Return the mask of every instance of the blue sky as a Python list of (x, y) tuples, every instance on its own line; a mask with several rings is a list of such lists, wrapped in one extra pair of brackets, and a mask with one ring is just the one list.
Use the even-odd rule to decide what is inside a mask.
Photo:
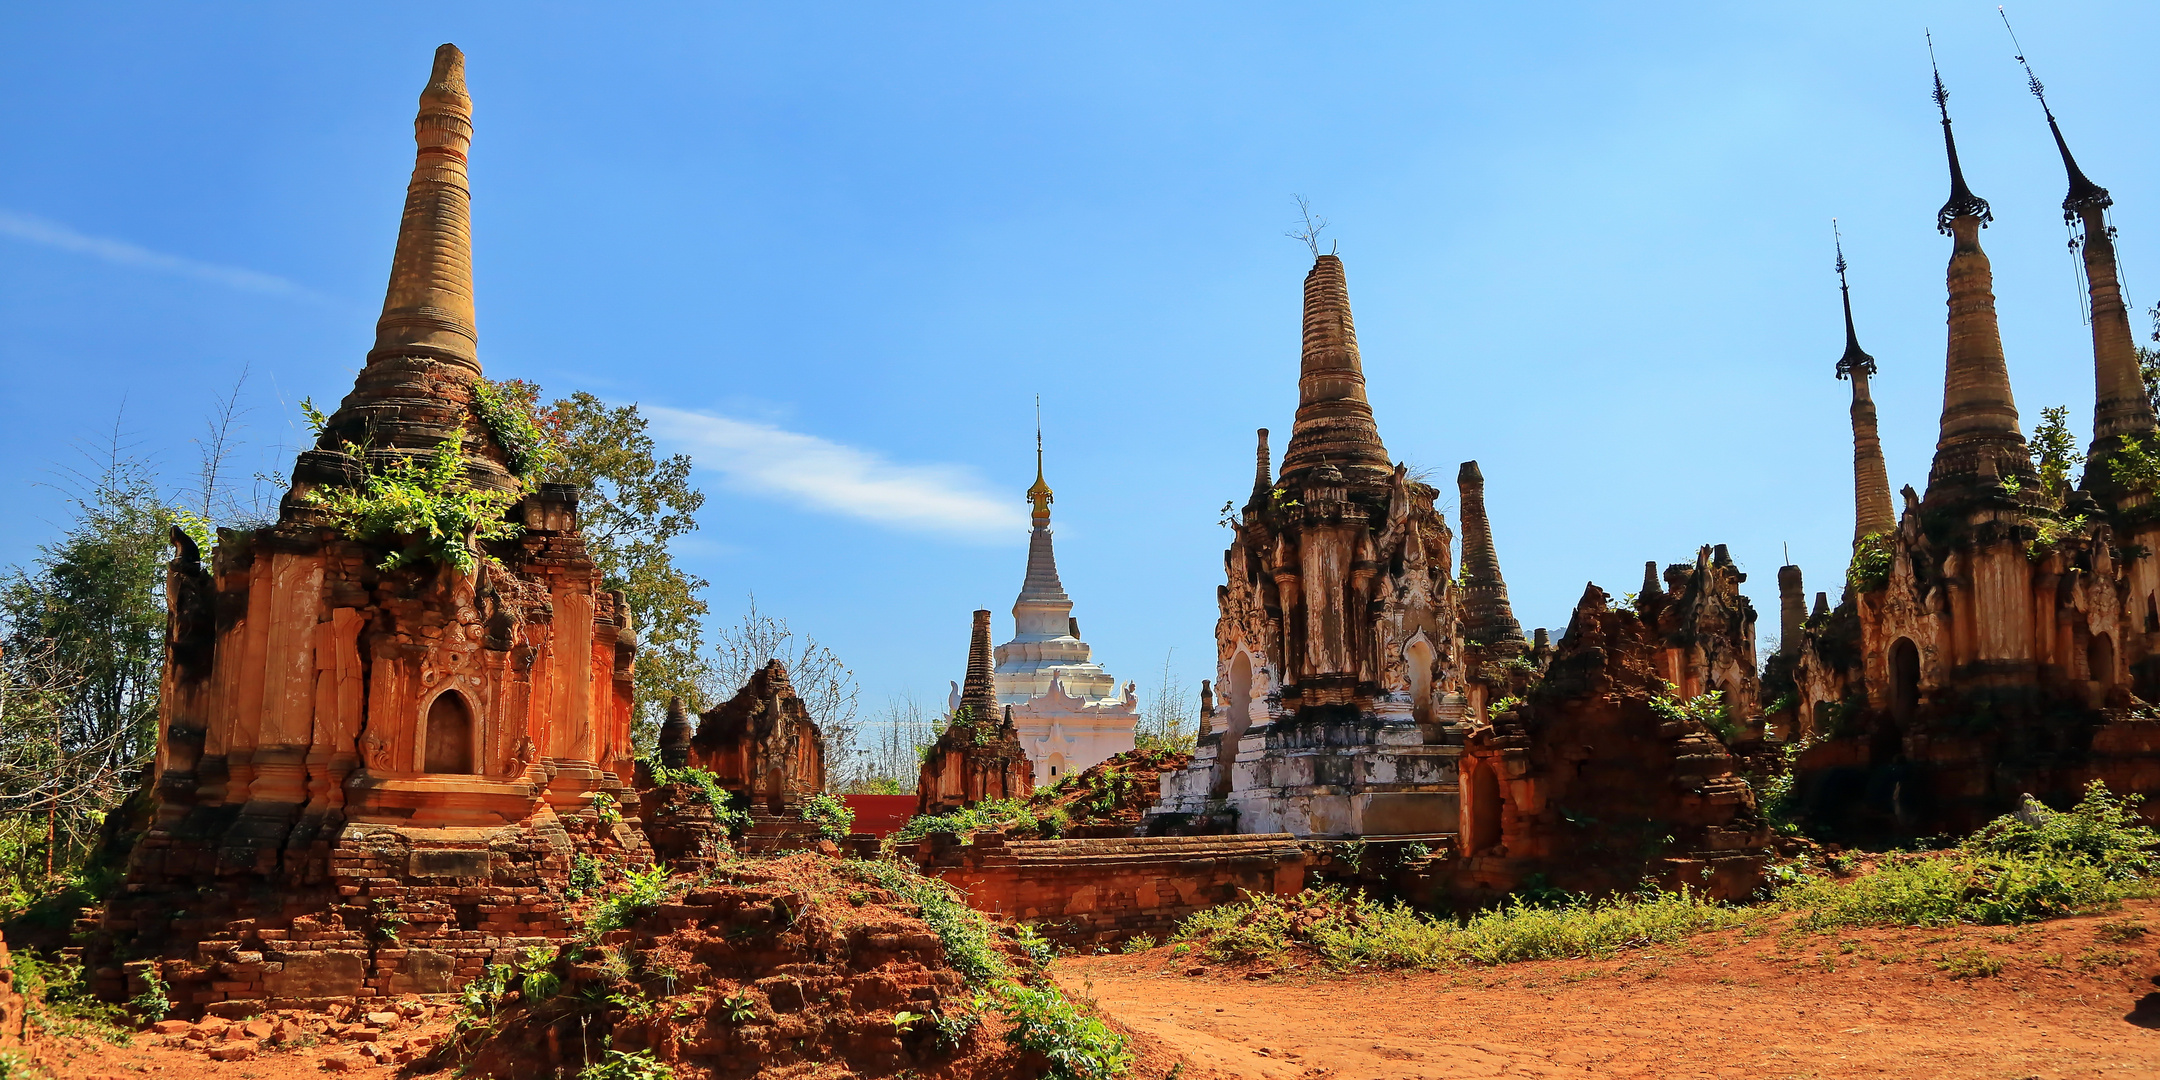
[[(1023, 569), (1034, 395), (1041, 393), (1062, 571), (1086, 635), (1115, 675), (1152, 683), (1170, 649), (1188, 683), (1210, 675), (1222, 503), (1247, 491), (1255, 426), (1287, 433), (1294, 401), (1303, 246), (1283, 236), (1304, 193), (1345, 258), (1374, 407), (1389, 450), (1450, 490), (1458, 461), (1481, 461), (1504, 570), (1524, 624), (1562, 627), (1586, 580), (1632, 592), (1645, 559), (1685, 560), (1699, 543), (1729, 543), (1770, 630), (1783, 544), (1817, 590), (1839, 580), (1851, 531), (1850, 447), (1828, 219), (1841, 218), (1894, 484), (1923, 485), (1941, 396), (1944, 240), (1932, 222), (1947, 189), (1921, 31), (1933, 28), (1969, 178), (1999, 218), (1987, 233), (2010, 368), (2028, 430), (2043, 405), (2066, 404), (2085, 433), (2092, 395), (2090, 353), (2060, 219), (2063, 174), (1990, 3), (1773, 5), (709, 5), (379, 4), (348, 13), (321, 5), (12, 5), (0, 20), (0, 338), (0, 563), (26, 560), (63, 517), (53, 474), (115, 425), (183, 484), (206, 416), (244, 368), (248, 469), (289, 471), (299, 398), (339, 399), (370, 344), (412, 152), (410, 119), (436, 43), (465, 48), (477, 117), (472, 164), (480, 344), (489, 373), (643, 405), (670, 446), (695, 453), (710, 503), (682, 561), (711, 580), (716, 619), (739, 613), (745, 593), (831, 645), (860, 673), (867, 707), (903, 691), (936, 701), (963, 666), (970, 609), (994, 608), (1002, 641)], [(2160, 299), (2160, 169), (2149, 134), (2160, 8), (2099, 3), (2011, 9), (2085, 171), (2113, 190), (2132, 302)]]

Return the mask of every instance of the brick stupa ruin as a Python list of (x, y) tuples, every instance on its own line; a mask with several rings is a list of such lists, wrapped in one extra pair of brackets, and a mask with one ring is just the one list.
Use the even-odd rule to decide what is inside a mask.
[(1847, 347), (1837, 373), (1854, 381), (1856, 552), (1842, 604), (1808, 618), (1790, 677), (1792, 737), (1811, 741), (1800, 772), (1809, 813), (1825, 826), (1863, 834), (1967, 831), (2030, 793), (2060, 804), (2096, 778), (2119, 792), (2160, 793), (2160, 726), (2145, 703), (2160, 701), (2160, 541), (2152, 492), (2120, 483), (2113, 470), (2128, 444), (2148, 441), (2157, 426), (2143, 383), (2117, 266), (2110, 194), (2080, 170), (2043, 95), (2040, 104), (2070, 183), (2061, 210), (2076, 233), (2088, 289), (2095, 381), (2094, 428), (2083, 475), (2073, 490), (2048, 490), (2019, 425), (1996, 315), (1991, 268), (1979, 237), (1993, 210), (1966, 185), (1939, 74), (1935, 86), (1952, 190), (1936, 224), (1953, 242), (1947, 271), (1948, 337), (1939, 438), (1924, 497), (1905, 487), (1903, 512), (1894, 519), (1866, 379), (1876, 368), (1854, 336), (1840, 250), (1841, 291), (1847, 296)]
[[(352, 390), (296, 464), (277, 524), (252, 531), (222, 530), (209, 561), (176, 529), (168, 579), (169, 633), (154, 773), (155, 823), (133, 850), (124, 886), (108, 904), (91, 961), (106, 994), (161, 959), (181, 1012), (256, 1007), (252, 1003), (448, 991), (518, 947), (569, 933), (562, 902), (574, 855), (602, 857), (628, 867), (650, 860), (642, 833), (610, 808), (629, 804), (632, 630), (621, 596), (601, 589), (578, 529), (578, 491), (562, 485), (528, 485), (474, 393), (481, 376), (473, 305), (466, 163), (473, 126), (461, 52), (441, 46), (414, 122), (418, 148), (376, 340)], [(510, 497), (515, 538), (480, 542), (469, 573), (441, 558), (400, 558), (411, 537), (357, 538), (339, 533), (313, 493), (361, 485), (365, 473), (429, 459), (449, 451), (470, 488)]]

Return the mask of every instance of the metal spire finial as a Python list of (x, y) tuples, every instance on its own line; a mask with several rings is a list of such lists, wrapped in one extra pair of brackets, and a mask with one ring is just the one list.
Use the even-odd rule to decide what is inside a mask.
[(1998, 13), (2013, 43), (2014, 59), (2020, 63), (2028, 77), (2028, 89), (2039, 102), (2068, 174), (2069, 190), (2062, 205), (2066, 221), (2074, 222), (2084, 209), (2105, 209), (2113, 205), (2111, 194), (2085, 176), (2075, 161), (2045, 98), (2043, 85), (2034, 72), (2010, 23), (2003, 7), (1998, 5)]
[(1037, 456), (1038, 471), (1034, 484), (1027, 492), (1027, 497), (1033, 507), (1033, 516), (1044, 521), (1048, 519), (1050, 512), (1049, 508), (1054, 499), (1052, 492), (1044, 479), (1043, 466), (1043, 446), (1040, 407), (1040, 394), (1035, 395)]
[(1847, 264), (1842, 252), (1841, 234), (1836, 219), (1832, 218), (1833, 233), (1836, 256), (1835, 268), (1839, 278), (1847, 340), (1846, 349), (1836, 366), (1837, 377), (1842, 380), (1850, 377), (1856, 372), (1864, 376), (1873, 376), (1877, 370), (1876, 361), (1861, 348), (1857, 340), (1850, 304), (1849, 287), (1846, 276)]
[(1940, 113), (1952, 183), (1950, 197), (1938, 212), (1938, 230), (1946, 235), (1950, 234), (1952, 221), (1960, 217), (1975, 217), (1984, 228), (1992, 219), (1992, 213), (1988, 203), (1971, 192), (1964, 179), (1955, 146), (1951, 120), (1947, 111), (1948, 93), (1941, 79), (1933, 49), (1931, 32), (1926, 32), (1933, 79), (1933, 97)]

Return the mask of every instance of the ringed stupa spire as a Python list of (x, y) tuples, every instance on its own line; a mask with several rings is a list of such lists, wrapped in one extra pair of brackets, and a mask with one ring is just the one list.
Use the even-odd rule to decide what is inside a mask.
[(1461, 463), (1458, 476), (1462, 537), (1463, 629), (1467, 638), (1495, 651), (1519, 654), (1528, 644), (1512, 609), (1495, 548), (1484, 496), (1484, 479), (1476, 460)]
[(1330, 464), (1350, 480), (1383, 483), (1392, 478), (1393, 466), (1379, 435), (1365, 391), (1365, 383), (1342, 263), (1336, 253), (1319, 254), (1305, 281), (1299, 400), (1290, 440), (1281, 465), (1283, 481)]
[(473, 301), (468, 156), (473, 131), (472, 104), (465, 82), (465, 56), (453, 43), (437, 48), (430, 76), (420, 95), (415, 121), (416, 159), (409, 184), (375, 343), (351, 391), (327, 420), (314, 449), (303, 453), (295, 467), (293, 492), (285, 501), (286, 516), (308, 513), (300, 495), (314, 486), (358, 482), (360, 465), (343, 452), (347, 444), (366, 446), (377, 464), (430, 453), (460, 429), (467, 481), (483, 489), (514, 492), (522, 486), (508, 468), (505, 450), (494, 445), (471, 407), (472, 383), (481, 376)]
[(1851, 307), (1846, 261), (1842, 251), (1842, 241), (1833, 218), (1833, 234), (1846, 337), (1845, 351), (1836, 364), (1836, 376), (1852, 382), (1851, 423), (1853, 431), (1856, 514), (1854, 539), (1855, 545), (1869, 536), (1894, 532), (1896, 523), (1878, 429), (1877, 411), (1870, 394), (1869, 379), (1877, 370), (1876, 360), (1862, 349), (1858, 341)]
[(1955, 241), (1946, 276), (1948, 299), (1946, 369), (1939, 439), (1930, 473), (1928, 499), (1999, 497), (2010, 482), (2037, 496), (2037, 485), (2010, 386), (1995, 307), (1991, 265), (1979, 241), (1979, 232), (1993, 217), (1987, 202), (1972, 193), (1961, 170), (1947, 105), (1948, 94), (1936, 69), (1933, 96), (1940, 114), (1951, 181), (1951, 195), (1937, 214), (1938, 228)]
[[(2014, 55), (2028, 76), (2028, 89), (2038, 101), (2067, 173), (2068, 189), (2062, 205), (2066, 225), (2080, 230), (2072, 244), (2082, 249), (2084, 275), (2087, 280), (2096, 383), (2092, 456), (2103, 455), (2123, 437), (2141, 437), (2156, 430), (2155, 414), (2144, 387), (2127, 303), (2123, 295), (2115, 247), (2115, 230), (2106, 217), (2113, 202), (2110, 192), (2089, 179), (2079, 167), (2045, 98), (2045, 88), (2034, 72), (2000, 6), (1998, 11), (2013, 42)], [(2103, 469), (2098, 477), (2088, 470), (2085, 487), (2102, 480), (2102, 486), (2112, 486)]]

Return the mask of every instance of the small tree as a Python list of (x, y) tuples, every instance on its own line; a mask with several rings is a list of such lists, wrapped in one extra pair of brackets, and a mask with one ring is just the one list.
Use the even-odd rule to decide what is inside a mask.
[(1178, 751), (1189, 751), (1197, 742), (1197, 726), (1194, 720), (1195, 708), (1182, 683), (1182, 678), (1174, 663), (1175, 648), (1166, 652), (1160, 678), (1149, 694), (1136, 731), (1136, 745), (1142, 748), (1165, 748)]
[(2030, 450), (2042, 490), (2056, 506), (2063, 505), (2071, 489), (2071, 471), (2081, 457), (2077, 440), (2067, 424), (2068, 408), (2064, 406), (2042, 408), (2042, 422), (2036, 426), (2030, 445)]

